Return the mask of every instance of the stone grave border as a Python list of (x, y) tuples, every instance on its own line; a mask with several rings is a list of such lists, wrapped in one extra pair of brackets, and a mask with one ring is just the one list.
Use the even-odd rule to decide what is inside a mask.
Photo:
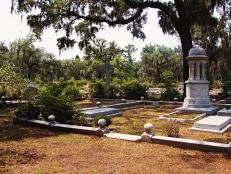
[[(62, 124), (53, 124), (50, 122), (38, 120), (31, 120), (23, 118), (15, 118), (13, 121), (14, 124), (20, 124), (28, 126), (34, 126), (42, 128), (46, 128), (52, 130), (66, 132), (70, 132), (88, 135), (92, 135), (101, 137), (104, 136), (109, 138), (113, 138), (123, 140), (135, 142), (141, 142), (141, 136), (125, 134), (116, 133), (112, 132), (105, 134), (97, 128), (91, 127), (81, 126)], [(161, 136), (152, 136), (151, 139), (151, 143), (159, 144), (176, 147), (179, 148), (197, 150), (209, 152), (215, 152), (226, 153), (231, 154), (231, 144), (218, 143), (212, 142), (195, 140), (189, 139), (177, 138)]]
[(159, 116), (159, 120), (163, 120), (169, 122), (190, 122), (190, 123), (196, 120), (207, 116), (207, 114), (205, 113), (203, 113), (196, 117), (192, 119), (175, 118), (170, 118), (166, 117), (168, 116), (179, 113), (180, 112), (182, 111), (175, 111), (173, 112)]

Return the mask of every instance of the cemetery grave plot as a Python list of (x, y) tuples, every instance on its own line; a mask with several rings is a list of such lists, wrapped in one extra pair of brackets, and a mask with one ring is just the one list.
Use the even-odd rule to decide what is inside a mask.
[[(111, 130), (115, 132), (128, 134), (141, 135), (144, 131), (143, 127), (145, 123), (152, 123), (154, 126), (154, 133), (157, 135), (162, 135), (167, 136), (163, 134), (163, 130), (165, 126), (168, 122), (161, 120), (159, 120), (159, 116), (165, 114), (169, 113), (174, 111), (174, 110), (171, 105), (170, 107), (166, 106), (161, 106), (158, 108), (153, 108), (144, 106), (140, 106), (124, 108), (122, 111), (122, 115), (123, 116), (119, 117), (112, 118), (112, 125), (109, 126)], [(231, 130), (227, 130), (229, 132), (222, 135), (213, 134), (204, 132), (193, 132), (188, 129), (194, 124), (185, 122), (183, 123), (177, 123), (180, 129), (179, 133), (181, 138), (210, 141), (217, 142), (225, 143), (229, 143), (230, 139), (230, 134)], [(184, 117), (192, 117), (193, 115), (194, 114), (188, 116), (184, 115)], [(197, 116), (197, 114), (194, 115)]]
[(101, 102), (101, 106), (115, 104), (121, 103), (121, 100), (83, 100), (75, 102), (75, 105), (80, 108), (83, 109), (81, 108), (86, 108), (97, 107), (96, 101), (97, 103), (98, 101)]
[(179, 113), (168, 115), (167, 115), (164, 117), (170, 118), (174, 118), (189, 119), (194, 119), (199, 116), (202, 115), (197, 113), (192, 113), (178, 112)]

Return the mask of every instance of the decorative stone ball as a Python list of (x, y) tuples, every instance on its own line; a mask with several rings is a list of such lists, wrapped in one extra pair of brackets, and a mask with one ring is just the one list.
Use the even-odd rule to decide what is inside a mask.
[(106, 125), (106, 120), (104, 119), (99, 119), (98, 122), (98, 124), (100, 128), (104, 128)]
[(100, 101), (97, 101), (96, 104), (98, 107), (102, 104), (101, 103)]
[(147, 133), (151, 133), (154, 127), (153, 124), (149, 123), (146, 123), (144, 126), (145, 132)]
[(179, 99), (176, 97), (174, 97), (174, 101), (177, 101)]
[(216, 99), (214, 98), (213, 97), (212, 102), (216, 102)]
[(144, 97), (142, 95), (141, 100), (144, 100)]
[(55, 116), (54, 115), (50, 115), (49, 114), (48, 119), (50, 122), (54, 122), (55, 120)]
[(126, 102), (126, 99), (123, 98), (121, 101), (124, 103)]

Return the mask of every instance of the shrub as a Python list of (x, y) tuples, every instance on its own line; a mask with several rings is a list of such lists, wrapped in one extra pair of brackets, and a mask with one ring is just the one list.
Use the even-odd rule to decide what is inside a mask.
[(142, 96), (146, 98), (147, 96), (146, 90), (145, 86), (141, 85), (138, 80), (134, 79), (128, 80), (123, 81), (122, 88), (123, 97), (127, 99), (138, 100), (142, 97)]
[(224, 81), (223, 87), (223, 91), (225, 95), (229, 95), (231, 92), (231, 80), (226, 80), (228, 81)]
[(63, 82), (53, 82), (55, 81), (51, 82), (47, 84), (40, 88), (39, 89), (38, 91), (39, 95), (48, 95), (57, 96), (61, 95), (61, 94), (63, 90), (66, 86), (67, 85)]
[(89, 90), (90, 96), (94, 98), (106, 98), (107, 94), (106, 89), (106, 83), (101, 80), (97, 80), (95, 81), (90, 83)]
[(40, 110), (38, 106), (33, 103), (30, 103), (26, 104), (19, 106), (15, 112), (16, 117), (26, 118), (31, 119), (37, 119), (39, 118)]
[(74, 101), (81, 97), (81, 95), (78, 88), (74, 85), (69, 85), (65, 87), (62, 92), (62, 96), (64, 96), (70, 99), (70, 100)]
[(215, 80), (213, 81), (211, 87), (212, 85), (212, 89), (217, 89), (221, 88), (222, 84), (221, 86), (221, 81), (217, 80)]
[(106, 126), (108, 126), (112, 123), (111, 118), (110, 116), (100, 115), (102, 116), (97, 116), (94, 120), (95, 126), (98, 126), (98, 120), (101, 119), (105, 119), (106, 121)]
[(73, 117), (78, 117), (79, 112), (76, 112), (72, 103), (69, 99), (63, 96), (56, 97), (51, 95), (41, 95), (43, 96), (39, 96), (37, 103), (38, 104), (40, 108), (40, 112), (43, 119), (47, 120), (48, 116), (51, 115), (55, 115), (55, 120), (60, 123), (65, 123), (68, 121), (72, 120)]
[(168, 136), (169, 137), (174, 137), (178, 138), (180, 137), (179, 132), (179, 125), (176, 123), (168, 122), (170, 123), (166, 123), (163, 128), (163, 134)]
[(175, 97), (179, 98), (180, 96), (180, 94), (176, 89), (172, 88), (167, 88), (166, 91), (165, 90), (162, 94), (161, 92), (161, 99), (167, 101), (173, 101)]

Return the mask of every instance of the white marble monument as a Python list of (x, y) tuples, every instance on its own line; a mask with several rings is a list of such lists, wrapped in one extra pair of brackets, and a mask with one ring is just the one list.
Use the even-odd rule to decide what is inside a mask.
[(183, 106), (176, 109), (178, 110), (186, 112), (193, 112), (206, 113), (210, 114), (214, 112), (215, 110), (211, 104), (211, 101), (209, 95), (209, 82), (206, 77), (208, 58), (204, 49), (197, 45), (190, 49), (189, 54), (187, 58), (189, 65), (189, 79), (185, 82), (186, 86), (186, 97), (184, 100)]

